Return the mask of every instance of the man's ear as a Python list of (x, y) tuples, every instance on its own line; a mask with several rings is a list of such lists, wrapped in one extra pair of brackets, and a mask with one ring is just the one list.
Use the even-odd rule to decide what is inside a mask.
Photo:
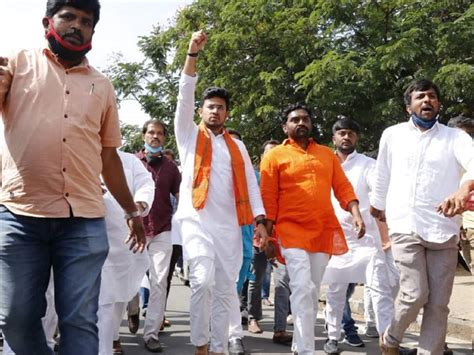
[(410, 106), (407, 105), (406, 107), (406, 111), (407, 111), (409, 115), (412, 115), (413, 111), (411, 110)]
[(283, 132), (286, 134), (288, 134), (288, 132), (286, 124), (287, 123), (283, 123), (282, 126)]
[(197, 111), (198, 115), (202, 118), (202, 110), (203, 112), (202, 107), (199, 107)]
[(45, 32), (46, 34), (49, 30), (50, 22), (49, 23), (50, 18), (46, 17), (43, 17), (42, 22), (43, 27), (44, 27)]

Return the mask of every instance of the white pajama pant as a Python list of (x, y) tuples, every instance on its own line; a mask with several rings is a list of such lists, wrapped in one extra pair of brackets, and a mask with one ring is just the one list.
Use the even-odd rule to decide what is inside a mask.
[[(47, 306), (44, 317), (42, 319), (42, 325), (45, 333), (47, 344), (53, 350), (56, 343), (54, 339), (54, 335), (58, 324), (58, 317), (55, 310), (54, 291), (54, 276), (52, 271), (51, 271), (49, 283), (45, 295)], [(3, 355), (16, 355), (9, 346), (5, 338), (3, 344)]]
[[(394, 259), (390, 249), (384, 252), (385, 256), (385, 262), (388, 270), (389, 278), (389, 283), (393, 300), (395, 300), (397, 296), (399, 289), (399, 273), (396, 267)], [(364, 287), (364, 315), (365, 321), (367, 326), (376, 326), (376, 318), (372, 304), (371, 287)]]
[(191, 299), (190, 312), (191, 334), (191, 341), (194, 346), (202, 346), (207, 344), (210, 336), (210, 352), (222, 353), (226, 351), (228, 342), (230, 318), (231, 306), (236, 293), (235, 282), (239, 269), (235, 268), (234, 277), (229, 277), (229, 272), (225, 272), (224, 266), (217, 257), (214, 259), (204, 256), (200, 256), (189, 260), (190, 274)]
[(166, 231), (157, 235), (151, 239), (148, 245), (148, 251), (150, 259), (149, 279), (150, 283), (150, 296), (147, 309), (147, 315), (144, 326), (144, 339), (146, 343), (151, 338), (158, 340), (159, 331), (164, 318), (166, 302), (167, 284), (167, 279), (172, 251), (171, 231)]
[(231, 299), (230, 317), (229, 334), (229, 340), (234, 339), (242, 339), (243, 337), (242, 318), (241, 320), (240, 303), (239, 296), (236, 289), (235, 292)]
[(121, 321), (125, 312), (127, 302), (117, 302), (114, 303), (99, 305), (98, 314), (99, 344), (99, 355), (112, 355), (112, 346), (114, 341), (119, 339), (119, 332)]
[(329, 255), (324, 253), (311, 253), (302, 249), (294, 248), (282, 249), (282, 253), (285, 259), (290, 281), (289, 285), (291, 290), (290, 301), (294, 324), (294, 332), (292, 350), (300, 355), (309, 354), (313, 355), (315, 350), (314, 341), (314, 327), (317, 314), (320, 285), (324, 272), (329, 260)]
[[(393, 319), (394, 311), (394, 302), (391, 289), (388, 278), (388, 271), (385, 262), (385, 258), (381, 250), (370, 261), (366, 270), (366, 288), (370, 289), (370, 295), (374, 311), (375, 318), (375, 322), (378, 332), (382, 334)], [(346, 297), (348, 282), (343, 283), (332, 283), (328, 284), (326, 300), (326, 322), (328, 329), (328, 339), (339, 340), (341, 331), (341, 324)]]

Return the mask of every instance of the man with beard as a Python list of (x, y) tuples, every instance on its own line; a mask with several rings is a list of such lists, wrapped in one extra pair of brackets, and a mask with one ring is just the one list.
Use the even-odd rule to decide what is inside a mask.
[(314, 328), (320, 284), (327, 264), (331, 255), (338, 255), (346, 253), (348, 249), (344, 234), (334, 212), (331, 202), (332, 189), (342, 208), (352, 214), (356, 238), (361, 238), (365, 233), (365, 226), (359, 211), (357, 199), (351, 184), (346, 177), (337, 158), (329, 148), (319, 145), (310, 137), (312, 122), (310, 110), (305, 106), (297, 104), (287, 108), (282, 115), (282, 127), (288, 138), (280, 145), (274, 148), (265, 155), (261, 163), (261, 190), (265, 209), (268, 215), (267, 233), (271, 233), (274, 227), (286, 264), (289, 276), (291, 293), (290, 300), (294, 323), (294, 331), (292, 351), (301, 354), (314, 354)]
[[(333, 142), (336, 149), (336, 156), (340, 162), (345, 173), (354, 188), (359, 201), (359, 208), (366, 225), (366, 233), (363, 239), (358, 238), (352, 226), (350, 214), (339, 207), (333, 198), (333, 206), (346, 238), (350, 250), (345, 254), (332, 257), (327, 266), (322, 283), (328, 284), (325, 315), (328, 333), (328, 338), (324, 346), (325, 352), (329, 354), (339, 354), (338, 341), (340, 337), (343, 314), (349, 284), (364, 283), (366, 288), (370, 291), (370, 299), (374, 309), (376, 326), (379, 333), (383, 333), (393, 317), (393, 300), (392, 291), (389, 284), (387, 264), (378, 227), (375, 219), (370, 215), (369, 194), (371, 187), (373, 170), (375, 166), (375, 160), (357, 152), (356, 148), (360, 132), (360, 127), (358, 123), (348, 118), (340, 118), (333, 126)], [(344, 342), (350, 346), (361, 347), (365, 345), (358, 335), (356, 326), (352, 326), (345, 333)]]
[(43, 24), (47, 43), (42, 49), (22, 50), (9, 58), (0, 58), (0, 105), (5, 127), (5, 143), (2, 162), (2, 190), (0, 196), (0, 264), (1, 273), (0, 294), (0, 327), (13, 351), (18, 354), (54, 354), (47, 344), (41, 322), (46, 308), (45, 294), (52, 266), (54, 274), (55, 298), (61, 336), (60, 352), (66, 354), (98, 354), (97, 310), (102, 266), (107, 256), (108, 246), (104, 217), (105, 210), (100, 183), (101, 172), (107, 188), (122, 207), (130, 233), (127, 241), (133, 251), (143, 251), (146, 242), (141, 217), (127, 186), (121, 162), (116, 150), (121, 141), (117, 109), (113, 88), (109, 80), (89, 65), (85, 55), (90, 48), (95, 26), (99, 19), (100, 5), (98, 1), (48, 0)]
[(197, 80), (196, 69), (197, 57), (206, 44), (208, 37), (202, 30), (192, 35), (180, 81), (177, 108), (175, 118), (175, 132), (182, 168), (183, 181), (180, 187), (180, 201), (175, 217), (180, 226), (183, 244), (183, 257), (188, 262), (190, 270), (191, 302), (190, 310), (191, 332), (191, 341), (196, 347), (196, 354), (208, 354), (208, 343), (210, 339), (210, 354), (221, 354), (226, 351), (228, 344), (229, 320), (232, 298), (236, 294), (235, 285), (242, 261), (242, 236), (240, 226), (256, 222), (256, 236), (262, 239), (264, 249), (268, 241), (265, 225), (265, 213), (251, 160), (243, 143), (231, 137), (225, 128), (225, 123), (228, 117), (230, 98), (228, 92), (224, 88), (212, 87), (204, 90), (198, 114), (203, 119), (199, 125), (194, 124), (194, 93)]
[(431, 80), (421, 79), (410, 84), (403, 95), (406, 109), (410, 116), (409, 120), (386, 129), (382, 135), (376, 167), (376, 177), (373, 193), (370, 197), (372, 216), (387, 220), (394, 259), (400, 272), (400, 294), (395, 306), (394, 318), (384, 334), (380, 334), (380, 346), (383, 354), (398, 354), (399, 345), (407, 328), (416, 318), (421, 308), (424, 308), (418, 347), (418, 354), (443, 354), (449, 310), (448, 305), (452, 290), (457, 261), (457, 252), (458, 234), (460, 222), (458, 218), (448, 218), (437, 212), (437, 207), (458, 189), (463, 168), (469, 181), (474, 177), (474, 153), (471, 137), (461, 130), (448, 127), (438, 122), (440, 106), (440, 90)]

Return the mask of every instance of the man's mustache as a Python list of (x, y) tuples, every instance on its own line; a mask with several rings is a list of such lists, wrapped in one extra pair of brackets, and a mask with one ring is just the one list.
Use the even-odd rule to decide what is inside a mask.
[(81, 43), (84, 43), (84, 38), (82, 34), (77, 30), (73, 29), (73, 30), (63, 35), (63, 39), (67, 38), (67, 37), (79, 39)]

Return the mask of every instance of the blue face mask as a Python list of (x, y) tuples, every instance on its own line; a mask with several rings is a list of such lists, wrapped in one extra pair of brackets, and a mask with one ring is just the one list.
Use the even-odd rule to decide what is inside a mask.
[(144, 147), (147, 151), (148, 152), (153, 154), (160, 153), (162, 150), (162, 146), (156, 147), (156, 148), (151, 146), (146, 143), (144, 143)]
[(439, 115), (436, 116), (432, 119), (427, 121), (422, 119), (415, 114), (413, 113), (411, 117), (413, 121), (414, 124), (419, 127), (426, 129), (431, 129), (434, 125), (438, 119)]

